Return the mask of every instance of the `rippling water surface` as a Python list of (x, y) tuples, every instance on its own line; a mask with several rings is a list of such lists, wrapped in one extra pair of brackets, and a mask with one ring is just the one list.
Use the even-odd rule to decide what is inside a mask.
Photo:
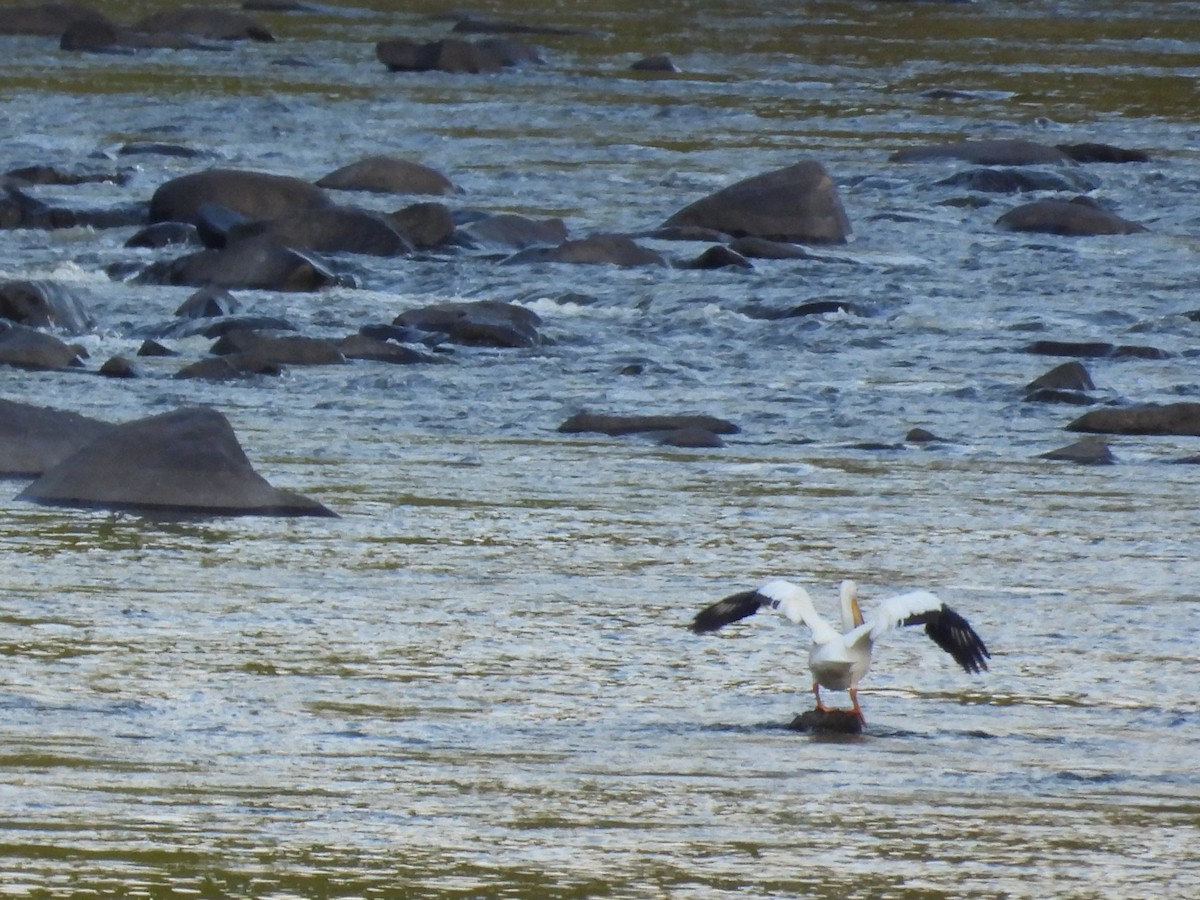
[[(178, 362), (146, 360), (141, 380), (0, 371), (2, 395), (122, 421), (198, 402), (224, 411), (260, 473), (335, 508), (340, 519), (171, 521), (4, 502), (0, 599), (0, 891), (9, 896), (1179, 897), (1200, 894), (1200, 792), (1196, 778), (1196, 523), (1194, 438), (1114, 438), (1115, 466), (1077, 467), (1036, 458), (1073, 440), (1062, 428), (1079, 410), (1021, 401), (1023, 385), (1059, 361), (1022, 352), (1031, 339), (1098, 340), (1163, 348), (1168, 359), (1087, 360), (1100, 397), (1117, 403), (1195, 399), (1197, 335), (1200, 33), (1191, 4), (1091, 2), (888, 3), (581, 2), (480, 6), (480, 12), (589, 30), (543, 40), (547, 65), (492, 77), (388, 74), (373, 58), (378, 39), (444, 33), (439, 4), (327, 6), (321, 15), (263, 16), (281, 40), (224, 52), (70, 57), (47, 38), (2, 38), (0, 163), (72, 165), (131, 140), (165, 140), (212, 151), (210, 161), (138, 157), (127, 185), (39, 189), (39, 198), (100, 206), (147, 197), (164, 179), (211, 163), (315, 177), (370, 153), (393, 152), (441, 168), (464, 189), (453, 206), (565, 217), (572, 234), (649, 229), (686, 203), (734, 180), (815, 155), (835, 176), (857, 237), (811, 261), (757, 262), (752, 272), (501, 266), (469, 255), (343, 260), (360, 285), (308, 296), (241, 292), (251, 309), (335, 336), (437, 299), (484, 298), (523, 302), (543, 316), (548, 343), (530, 351), (460, 350), (448, 366), (297, 369), (262, 383), (208, 385), (170, 380)], [(803, 581), (830, 607), (839, 577), (857, 577), (866, 596), (926, 585), (966, 614), (993, 649), (992, 672), (972, 679), (919, 636), (893, 635), (863, 690), (868, 733), (845, 741), (800, 736), (783, 726), (810, 703), (802, 638), (780, 620), (759, 621), (701, 640), (683, 627), (701, 604), (775, 574)], [(889, 164), (894, 148), (963, 136), (1106, 142), (1151, 151), (1149, 164), (1087, 166), (1096, 198), (1149, 227), (1150, 234), (1085, 240), (999, 233), (992, 223), (1019, 198), (935, 185), (965, 164)], [(96, 361), (137, 349), (141, 328), (167, 319), (189, 291), (109, 282), (105, 266), (154, 254), (122, 248), (130, 230), (0, 233), (1, 273), (66, 281), (86, 296), (101, 326), (84, 340)], [(707, 412), (742, 426), (722, 450), (672, 451), (638, 439), (560, 436), (556, 426), (579, 408), (608, 413)], [(765, 321), (745, 312), (823, 299), (852, 301), (864, 313)], [(666, 50), (684, 72), (672, 78), (634, 77), (630, 62)], [(902, 440), (915, 425), (946, 439), (923, 450)], [(105, 4), (124, 21), (154, 5)], [(653, 245), (683, 259), (704, 248)]]

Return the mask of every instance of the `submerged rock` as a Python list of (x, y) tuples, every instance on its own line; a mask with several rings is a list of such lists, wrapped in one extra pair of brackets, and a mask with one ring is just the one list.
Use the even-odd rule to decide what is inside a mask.
[(616, 436), (647, 432), (679, 432), (687, 430), (703, 431), (714, 435), (739, 433), (739, 427), (730, 421), (706, 415), (640, 415), (628, 416), (596, 414), (581, 412), (570, 417), (559, 426), (558, 431), (562, 433), (599, 433)]
[(405, 38), (382, 41), (376, 45), (376, 57), (391, 71), (421, 72), (426, 71), (441, 71), (453, 73), (493, 73), (524, 63), (542, 63), (541, 57), (533, 47), (510, 38), (499, 37), (473, 41), (452, 38), (425, 43)]
[(49, 505), (213, 515), (336, 516), (320, 503), (295, 493), (274, 488), (253, 469), (225, 416), (209, 408), (187, 408), (115, 426), (53, 467), (18, 495), (18, 499)]
[(1073, 164), (1071, 157), (1058, 148), (1026, 140), (1016, 139), (995, 140), (967, 140), (907, 148), (894, 152), (888, 159), (894, 162), (916, 162), (953, 159), (961, 160), (984, 166), (1019, 166), (1051, 163), (1056, 164)]
[(650, 266), (668, 266), (667, 260), (660, 254), (640, 245), (627, 236), (607, 234), (592, 236), (575, 240), (567, 240), (554, 247), (529, 247), (510, 256), (504, 262), (509, 264), (532, 263), (607, 264), (625, 267)]
[(0, 399), (0, 477), (38, 476), (98, 437), (109, 432), (114, 426), (110, 423), (87, 417), (71, 412)]
[(318, 290), (338, 283), (338, 276), (321, 261), (310, 255), (278, 243), (267, 234), (239, 241), (227, 248), (203, 250), (173, 260), (153, 263), (140, 272), (135, 279), (138, 283), (290, 291), (301, 292)]

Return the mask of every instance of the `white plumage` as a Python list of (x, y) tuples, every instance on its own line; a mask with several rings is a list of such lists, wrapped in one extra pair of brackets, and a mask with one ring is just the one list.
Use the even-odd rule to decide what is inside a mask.
[(985, 672), (990, 655), (985, 645), (966, 620), (928, 590), (917, 590), (883, 599), (868, 615), (863, 615), (858, 605), (856, 584), (849, 580), (841, 582), (841, 632), (818, 614), (808, 593), (803, 587), (784, 580), (772, 580), (755, 589), (732, 595), (703, 609), (692, 621), (691, 630), (698, 634), (714, 631), (766, 608), (778, 611), (794, 623), (806, 625), (812, 635), (809, 661), (818, 711), (827, 711), (820, 698), (819, 688), (850, 692), (853, 712), (863, 719), (857, 696), (858, 684), (870, 667), (874, 642), (896, 627), (924, 624), (927, 635), (970, 673)]

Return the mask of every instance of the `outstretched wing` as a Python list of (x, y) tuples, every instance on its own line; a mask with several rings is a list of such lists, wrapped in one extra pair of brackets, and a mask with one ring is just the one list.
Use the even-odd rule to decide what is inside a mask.
[(864, 627), (868, 628), (872, 640), (876, 640), (892, 628), (925, 625), (926, 634), (942, 649), (951, 655), (964, 670), (970, 673), (986, 671), (990, 654), (985, 644), (966, 619), (945, 604), (934, 594), (928, 591), (919, 590), (884, 599), (865, 619)]
[(752, 615), (760, 609), (765, 608), (778, 611), (795, 624), (804, 624), (812, 631), (814, 642), (823, 643), (836, 638), (838, 633), (817, 614), (808, 593), (803, 587), (777, 578), (762, 585), (758, 589), (738, 593), (725, 598), (701, 610), (695, 617), (690, 627), (694, 633), (707, 633)]
[(711, 632), (756, 613), (763, 606), (771, 602), (756, 590), (751, 590), (729, 596), (701, 610), (695, 617), (690, 626), (691, 631), (698, 634)]

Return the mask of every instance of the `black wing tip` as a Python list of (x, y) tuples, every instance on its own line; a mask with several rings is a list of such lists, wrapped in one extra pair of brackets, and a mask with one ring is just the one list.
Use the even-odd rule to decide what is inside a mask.
[(979, 674), (988, 670), (987, 661), (991, 656), (985, 644), (966, 619), (950, 607), (943, 605), (940, 615), (926, 623), (926, 632), (942, 649), (949, 653), (964, 670), (971, 674)]
[(695, 634), (709, 633), (756, 613), (764, 600), (756, 591), (747, 591), (732, 595), (714, 603), (697, 613), (688, 628)]

